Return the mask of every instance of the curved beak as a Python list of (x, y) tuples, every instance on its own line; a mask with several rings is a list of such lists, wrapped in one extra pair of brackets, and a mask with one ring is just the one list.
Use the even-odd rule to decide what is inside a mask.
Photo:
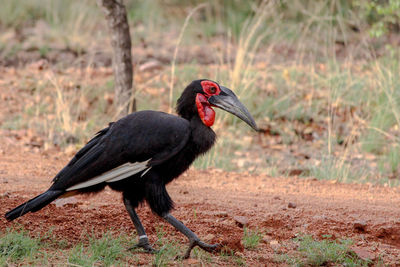
[(214, 106), (222, 109), (236, 116), (245, 122), (255, 130), (258, 131), (258, 128), (253, 118), (247, 109), (239, 100), (235, 94), (231, 90), (226, 87), (220, 86), (221, 91), (219, 95), (215, 95), (211, 96), (208, 100), (209, 103)]

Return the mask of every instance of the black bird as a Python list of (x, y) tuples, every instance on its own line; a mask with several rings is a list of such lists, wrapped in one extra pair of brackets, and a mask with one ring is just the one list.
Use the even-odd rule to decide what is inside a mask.
[(108, 127), (98, 132), (72, 159), (55, 177), (51, 186), (48, 190), (5, 214), (6, 219), (11, 221), (29, 212), (36, 212), (58, 198), (78, 193), (97, 192), (108, 186), (114, 190), (122, 192), (124, 204), (131, 218), (139, 236), (139, 243), (135, 246), (144, 248), (148, 252), (154, 252), (139, 218), (135, 211), (139, 204), (146, 201), (149, 205), (152, 211), (166, 220), (189, 239), (189, 246), (183, 258), (188, 258), (192, 249), (196, 246), (210, 252), (219, 248), (218, 244), (209, 245), (203, 242), (189, 229), (185, 225), (170, 214), (174, 204), (166, 190), (166, 185), (185, 171), (198, 156), (206, 152), (214, 145), (216, 135), (210, 127), (214, 124), (215, 112), (212, 107), (218, 107), (235, 115), (257, 130), (257, 126), (249, 112), (230, 89), (220, 86), (215, 82), (203, 79), (194, 81), (186, 87), (177, 102), (177, 110), (178, 116), (156, 111), (141, 111), (130, 114), (114, 123), (110, 123)]

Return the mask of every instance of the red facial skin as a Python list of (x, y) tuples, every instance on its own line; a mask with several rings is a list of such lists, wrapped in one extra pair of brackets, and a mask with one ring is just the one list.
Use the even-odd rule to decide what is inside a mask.
[(198, 112), (199, 116), (204, 124), (209, 127), (210, 127), (214, 124), (215, 116), (215, 112), (211, 107), (210, 103), (208, 102), (208, 98), (212, 96), (212, 95), (216, 95), (220, 94), (221, 91), (219, 87), (216, 83), (209, 81), (202, 81), (201, 83), (203, 90), (204, 94), (198, 93), (196, 96), (196, 105)]
[[(211, 81), (205, 80), (206, 81), (202, 81), (201, 83), (204, 93), (207, 97), (209, 97), (213, 95), (219, 95), (221, 90), (220, 90), (219, 86), (215, 83)], [(211, 88), (215, 88), (215, 90), (213, 93)]]

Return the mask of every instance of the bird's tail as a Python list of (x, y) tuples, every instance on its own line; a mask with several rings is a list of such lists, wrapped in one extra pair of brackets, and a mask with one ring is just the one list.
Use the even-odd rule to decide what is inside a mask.
[(44, 207), (63, 194), (65, 192), (62, 190), (49, 190), (45, 192), (26, 202), (22, 204), (10, 211), (5, 214), (6, 220), (11, 221), (29, 212), (35, 212), (39, 210)]

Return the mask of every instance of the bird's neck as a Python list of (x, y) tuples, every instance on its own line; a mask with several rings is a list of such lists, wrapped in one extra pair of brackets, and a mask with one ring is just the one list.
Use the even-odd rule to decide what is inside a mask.
[(179, 116), (189, 121), (190, 122), (191, 136), (190, 143), (191, 141), (192, 148), (196, 155), (202, 154), (208, 151), (212, 147), (215, 142), (216, 136), (213, 130), (208, 126), (206, 126), (199, 116), (197, 108), (192, 102), (184, 101), (186, 99), (190, 97), (185, 97), (181, 96), (177, 103), (177, 108), (176, 110)]
[(214, 131), (209, 127), (205, 125), (199, 117), (200, 116), (193, 116), (190, 121), (191, 135), (191, 140), (193, 143), (198, 154), (202, 154), (208, 151), (214, 144), (216, 139), (216, 135)]

